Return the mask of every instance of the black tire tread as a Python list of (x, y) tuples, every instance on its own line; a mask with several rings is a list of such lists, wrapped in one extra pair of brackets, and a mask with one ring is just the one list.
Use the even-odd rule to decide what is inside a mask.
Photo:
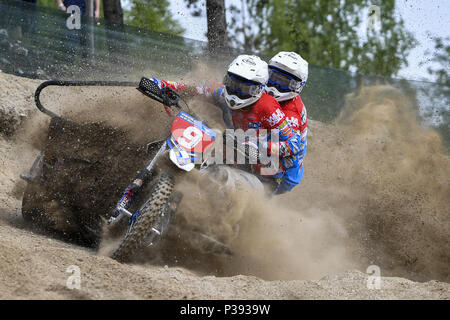
[(123, 263), (128, 262), (134, 253), (140, 248), (150, 229), (157, 223), (162, 211), (169, 200), (174, 187), (174, 179), (171, 175), (164, 173), (159, 176), (155, 186), (155, 188), (151, 196), (143, 206), (139, 215), (129, 231), (126, 235), (117, 249), (112, 253), (111, 258)]

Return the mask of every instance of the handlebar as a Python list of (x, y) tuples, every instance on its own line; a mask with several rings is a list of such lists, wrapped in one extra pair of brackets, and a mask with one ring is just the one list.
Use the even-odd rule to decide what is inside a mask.
[(182, 107), (179, 105), (180, 95), (170, 87), (164, 87), (160, 89), (158, 85), (153, 81), (145, 77), (142, 77), (139, 83), (138, 90), (145, 95), (159, 102), (168, 107), (175, 106), (179, 109)]

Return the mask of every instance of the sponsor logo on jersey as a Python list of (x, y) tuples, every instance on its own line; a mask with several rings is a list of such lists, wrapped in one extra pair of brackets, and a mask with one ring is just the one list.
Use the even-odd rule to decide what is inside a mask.
[(286, 138), (291, 134), (291, 128), (286, 120), (285, 120), (280, 124), (279, 128), (283, 137)]
[(251, 129), (260, 129), (262, 126), (261, 122), (248, 122), (248, 128)]
[(274, 126), (278, 124), (284, 117), (285, 116), (283, 112), (279, 109), (277, 109), (267, 120), (270, 126)]
[(286, 119), (291, 126), (292, 127), (299, 127), (299, 123), (298, 118), (294, 117), (287, 117)]

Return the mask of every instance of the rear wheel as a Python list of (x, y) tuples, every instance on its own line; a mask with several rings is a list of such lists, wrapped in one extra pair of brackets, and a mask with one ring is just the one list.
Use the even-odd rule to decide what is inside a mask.
[(118, 248), (113, 253), (110, 257), (120, 262), (127, 262), (135, 254), (148, 238), (149, 233), (153, 232), (152, 229), (159, 225), (163, 214), (168, 205), (174, 186), (174, 178), (165, 172), (158, 177), (152, 194), (139, 211), (138, 215), (129, 228), (124, 238)]

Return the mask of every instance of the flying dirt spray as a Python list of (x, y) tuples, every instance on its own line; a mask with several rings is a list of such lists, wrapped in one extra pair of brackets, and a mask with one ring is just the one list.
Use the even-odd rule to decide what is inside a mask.
[[(215, 203), (217, 195), (205, 196), (205, 186), (200, 182), (184, 184), (185, 202), (179, 209), (178, 215), (204, 229), (214, 229), (232, 243), (233, 257), (220, 266), (212, 266), (210, 272), (220, 271), (220, 275), (248, 274), (268, 279), (315, 279), (351, 268), (364, 270), (371, 264), (379, 265), (384, 275), (402, 276), (417, 280), (435, 279), (448, 280), (450, 263), (450, 241), (449, 237), (450, 161), (443, 148), (441, 138), (435, 131), (421, 127), (411, 107), (411, 102), (398, 90), (391, 87), (380, 86), (364, 89), (357, 95), (348, 95), (346, 106), (334, 125), (325, 125), (311, 121), (308, 153), (305, 159), (305, 179), (292, 193), (269, 200), (258, 194), (235, 192), (229, 206)], [(186, 260), (177, 263), (200, 267), (201, 260), (186, 256)]]
[[(221, 275), (249, 274), (268, 279), (315, 279), (351, 268), (365, 271), (369, 265), (379, 265), (384, 276), (401, 276), (416, 280), (435, 279), (449, 281), (450, 267), (450, 208), (450, 161), (443, 148), (441, 138), (435, 131), (421, 127), (415, 116), (409, 99), (392, 87), (378, 86), (364, 89), (347, 97), (346, 106), (334, 125), (327, 125), (311, 121), (309, 127), (308, 152), (305, 158), (305, 175), (301, 184), (290, 193), (269, 200), (250, 191), (229, 192), (224, 197), (213, 184), (204, 185), (201, 177), (191, 175), (176, 186), (185, 194), (175, 217), (182, 224), (187, 223), (212, 232), (222, 241), (230, 243), (234, 256), (224, 259), (195, 255), (182, 236), (169, 240), (157, 250), (148, 251), (142, 260), (184, 266), (203, 273)], [(114, 128), (124, 130), (133, 143), (144, 145), (150, 141), (163, 138), (170, 121), (159, 104), (138, 95), (132, 89), (111, 89), (103, 95), (96, 93), (85, 95), (89, 100), (74, 99), (71, 91), (66, 105), (72, 110), (73, 104), (90, 106), (76, 112), (66, 112), (64, 116), (81, 121), (101, 121)], [(189, 102), (196, 113), (202, 114), (212, 128), (222, 128), (220, 110), (196, 97)]]

